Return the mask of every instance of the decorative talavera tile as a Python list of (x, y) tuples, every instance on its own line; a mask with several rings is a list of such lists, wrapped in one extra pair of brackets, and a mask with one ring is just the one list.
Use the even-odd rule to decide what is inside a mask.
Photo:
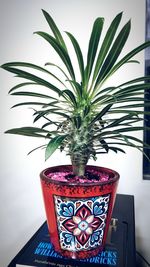
[(106, 195), (98, 197), (80, 199), (72, 198), (67, 198), (55, 195), (54, 197), (58, 227), (60, 245), (63, 250), (74, 251), (86, 250), (90, 249), (95, 248), (101, 245), (103, 238), (104, 231), (110, 197), (110, 195)]

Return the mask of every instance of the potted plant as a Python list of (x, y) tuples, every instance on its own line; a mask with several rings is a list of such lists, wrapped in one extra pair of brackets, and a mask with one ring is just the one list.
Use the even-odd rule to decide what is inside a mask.
[[(64, 67), (49, 62), (43, 67), (28, 62), (14, 62), (3, 64), (2, 68), (25, 80), (14, 87), (9, 91), (10, 95), (31, 97), (32, 100), (14, 105), (13, 107), (20, 107), (24, 105), (33, 106), (34, 123), (41, 120), (41, 127), (22, 127), (9, 130), (5, 133), (44, 138), (47, 142), (33, 151), (39, 148), (45, 149), (45, 156), (46, 160), (58, 149), (67, 153), (71, 159), (71, 165), (51, 167), (41, 172), (40, 176), (51, 240), (56, 250), (65, 256), (75, 258), (83, 258), (97, 254), (104, 246), (114, 203), (119, 176), (117, 172), (106, 168), (86, 165), (91, 157), (96, 161), (96, 156), (111, 151), (125, 153), (123, 147), (127, 146), (136, 148), (141, 151), (145, 144), (138, 138), (130, 134), (135, 131), (143, 130), (144, 126), (140, 124), (143, 120), (144, 106), (149, 104), (143, 97), (145, 89), (149, 89), (148, 77), (139, 77), (114, 86), (108, 86), (106, 81), (126, 63), (139, 63), (131, 58), (150, 45), (149, 41), (135, 48), (120, 59), (119, 57), (129, 36), (131, 24), (129, 20), (119, 32), (118, 30), (122, 16), (121, 12), (114, 18), (102, 40), (101, 35), (103, 30), (104, 18), (98, 17), (94, 22), (88, 45), (87, 58), (85, 62), (78, 42), (70, 32), (66, 32), (73, 46), (77, 58), (80, 80), (76, 79), (76, 73), (63, 37), (51, 16), (46, 11), (42, 10), (45, 18), (54, 36), (42, 31), (35, 32), (48, 42), (62, 60)], [(60, 77), (47, 68), (56, 69), (60, 72)], [(21, 90), (24, 86), (28, 90)]]

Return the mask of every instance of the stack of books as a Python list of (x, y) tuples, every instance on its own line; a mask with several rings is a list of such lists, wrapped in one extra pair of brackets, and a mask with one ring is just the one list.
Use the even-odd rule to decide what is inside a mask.
[(117, 195), (116, 201), (113, 213), (113, 216), (111, 221), (107, 238), (107, 242), (105, 247), (103, 251), (98, 254), (97, 256), (81, 260), (69, 259), (63, 257), (55, 251), (50, 241), (50, 237), (48, 232), (47, 223), (45, 222), (21, 250), (11, 262), (8, 267), (24, 267), (26, 266), (35, 267), (92, 267), (96, 266), (103, 267), (110, 267), (114, 266), (119, 267), (135, 267), (135, 233), (134, 210), (134, 201), (133, 196), (125, 195)]

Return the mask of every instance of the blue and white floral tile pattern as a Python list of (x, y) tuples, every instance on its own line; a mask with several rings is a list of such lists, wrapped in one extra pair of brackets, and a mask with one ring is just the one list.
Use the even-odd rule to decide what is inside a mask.
[(104, 231), (110, 197), (109, 193), (108, 195), (97, 197), (85, 199), (66, 198), (58, 196), (54, 196), (58, 226), (60, 245), (63, 250), (74, 251), (86, 250), (94, 248), (101, 245), (103, 238)]

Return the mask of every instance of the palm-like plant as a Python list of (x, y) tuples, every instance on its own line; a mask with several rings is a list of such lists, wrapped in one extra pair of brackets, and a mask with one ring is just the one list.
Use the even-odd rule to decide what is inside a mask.
[[(48, 139), (48, 143), (37, 148), (45, 148), (45, 158), (48, 159), (56, 149), (65, 150), (68, 155), (70, 155), (74, 174), (79, 176), (83, 176), (85, 172), (85, 166), (90, 158), (96, 159), (96, 155), (102, 153), (107, 153), (111, 150), (115, 152), (125, 152), (120, 146), (126, 146), (135, 147), (140, 150), (146, 145), (140, 139), (129, 134), (130, 132), (143, 130), (145, 126), (139, 126), (138, 122), (143, 120), (144, 110), (138, 109), (150, 104), (144, 99), (143, 94), (145, 89), (149, 89), (149, 81), (150, 77), (146, 76), (137, 78), (126, 82), (117, 86), (105, 87), (105, 82), (126, 63), (137, 63), (131, 58), (150, 45), (150, 42), (143, 43), (131, 51), (118, 61), (118, 58), (129, 36), (131, 24), (130, 21), (126, 23), (119, 33), (117, 33), (122, 16), (120, 12), (113, 20), (99, 46), (104, 22), (104, 18), (97, 18), (94, 23), (91, 34), (88, 46), (87, 59), (85, 64), (80, 46), (74, 36), (70, 33), (66, 32), (73, 46), (77, 59), (80, 72), (81, 80), (77, 81), (74, 69), (64, 40), (58, 28), (52, 18), (44, 9), (43, 13), (53, 33), (53, 36), (47, 33), (40, 31), (36, 33), (47, 41), (55, 50), (63, 62), (65, 69), (53, 63), (46, 63), (45, 65), (59, 70), (63, 78), (60, 80), (55, 74), (44, 68), (31, 63), (21, 62), (13, 62), (2, 65), (2, 68), (17, 75), (17, 77), (26, 79), (28, 82), (23, 82), (17, 85), (10, 90), (11, 95), (20, 96), (28, 96), (33, 98), (40, 99), (40, 101), (36, 101), (20, 103), (12, 107), (18, 107), (24, 105), (37, 106), (33, 114), (35, 122), (41, 119), (45, 120), (44, 124), (40, 127), (25, 127), (8, 130), (6, 133), (17, 134), (35, 137), (42, 137)], [(35, 85), (46, 88), (46, 93), (40, 93), (36, 90)], [(32, 91), (18, 91), (18, 88), (34, 86)], [(40, 77), (30, 72), (34, 69), (40, 72)], [(47, 74), (47, 79), (41, 77), (42, 72)], [(50, 78), (56, 81), (56, 83), (51, 83)], [(29, 71), (24, 70), (24, 68), (29, 69)]]

